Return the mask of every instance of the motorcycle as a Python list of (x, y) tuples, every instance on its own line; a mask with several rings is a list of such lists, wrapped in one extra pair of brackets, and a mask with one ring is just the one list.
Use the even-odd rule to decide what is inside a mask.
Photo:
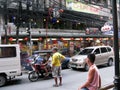
[(43, 78), (46, 77), (46, 73), (45, 68), (47, 68), (48, 74), (47, 78), (48, 77), (52, 77), (52, 71), (50, 66), (48, 69), (47, 65), (43, 64), (43, 61), (42, 61), (38, 63), (35, 62), (37, 62), (37, 58), (39, 57), (35, 58), (36, 59), (28, 63), (31, 65), (32, 69), (32, 71), (30, 71), (28, 75), (28, 79), (32, 82), (34, 82), (38, 80), (39, 78)]

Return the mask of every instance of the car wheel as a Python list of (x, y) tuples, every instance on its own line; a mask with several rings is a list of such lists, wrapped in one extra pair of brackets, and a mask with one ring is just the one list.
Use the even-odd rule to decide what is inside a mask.
[(0, 75), (0, 87), (5, 85), (7, 81), (6, 77), (2, 75)]
[(108, 66), (112, 66), (113, 64), (113, 59), (109, 59), (107, 64)]
[(89, 67), (86, 63), (84, 68), (86, 72), (87, 71), (89, 70)]

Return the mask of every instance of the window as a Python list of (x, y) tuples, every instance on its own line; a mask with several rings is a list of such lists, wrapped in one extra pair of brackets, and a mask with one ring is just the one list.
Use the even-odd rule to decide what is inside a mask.
[(109, 47), (107, 47), (108, 52), (112, 51), (111, 50), (111, 48)]
[(101, 49), (101, 53), (106, 53), (107, 51), (108, 50), (104, 47), (102, 48)]
[(96, 54), (100, 54), (100, 50), (98, 49), (97, 49), (93, 52)]
[(79, 54), (80, 55), (86, 55), (92, 53), (93, 49), (86, 49), (82, 50)]
[(16, 48), (14, 47), (0, 47), (0, 58), (15, 57), (16, 57)]

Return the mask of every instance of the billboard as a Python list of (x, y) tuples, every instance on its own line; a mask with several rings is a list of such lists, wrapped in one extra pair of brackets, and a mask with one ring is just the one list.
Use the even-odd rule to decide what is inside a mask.
[(66, 6), (68, 10), (71, 10), (81, 12), (93, 14), (106, 16), (110, 16), (110, 10), (109, 9), (98, 6), (90, 4), (84, 4), (84, 3), (73, 0), (66, 0)]
[(113, 35), (114, 34), (113, 25), (104, 25), (101, 29), (102, 33), (106, 35)]

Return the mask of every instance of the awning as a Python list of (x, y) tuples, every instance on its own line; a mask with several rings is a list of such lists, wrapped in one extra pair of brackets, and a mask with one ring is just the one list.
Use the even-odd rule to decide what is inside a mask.
[(87, 26), (98, 27), (102, 27), (104, 24), (108, 19), (108, 17), (97, 15), (91, 14), (80, 12), (73, 11), (67, 10), (63, 10), (65, 11), (61, 14), (61, 18), (64, 18), (61, 20), (67, 20), (75, 22), (79, 22), (87, 24), (85, 25)]

